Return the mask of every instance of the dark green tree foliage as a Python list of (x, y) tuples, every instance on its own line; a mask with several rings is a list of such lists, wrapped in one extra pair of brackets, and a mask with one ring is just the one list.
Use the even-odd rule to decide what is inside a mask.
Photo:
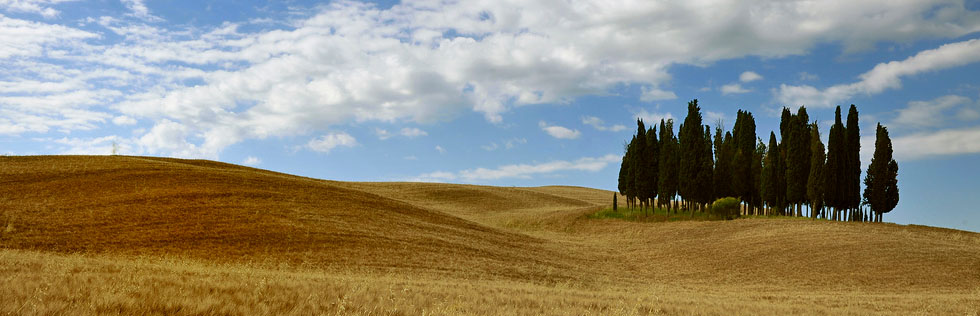
[(791, 114), (787, 108), (783, 109), (781, 126), (782, 144), (781, 148), (785, 161), (787, 203), (796, 206), (796, 211), (794, 215), (801, 215), (801, 205), (807, 202), (807, 184), (809, 176), (810, 160), (809, 162), (810, 152), (808, 116), (805, 107), (801, 107), (796, 114)]
[(657, 137), (657, 133), (656, 124), (646, 131), (646, 152), (644, 153), (645, 161), (645, 167), (648, 171), (646, 180), (647, 184), (644, 191), (645, 198), (651, 201), (657, 196), (659, 181), (659, 158), (660, 146)]
[(642, 120), (637, 119), (637, 132), (634, 140), (635, 144), (633, 150), (633, 159), (631, 168), (635, 168), (634, 178), (635, 187), (634, 189), (635, 197), (640, 201), (639, 208), (643, 207), (643, 203), (647, 198), (648, 189), (651, 185), (650, 180), (650, 170), (647, 168), (648, 164), (647, 150), (646, 129)]
[(614, 193), (613, 196), (613, 210), (616, 211), (618, 210), (618, 194)]
[(713, 172), (714, 163), (712, 153), (712, 139), (710, 126), (704, 124), (704, 129), (702, 147), (702, 152), (700, 156), (701, 166), (697, 181), (699, 187), (698, 202), (705, 205), (708, 205), (714, 201), (713, 191), (714, 187), (713, 180), (714, 179)]
[(698, 181), (705, 178), (704, 165), (704, 159), (710, 159), (710, 157), (704, 157), (704, 149), (705, 135), (702, 126), (702, 116), (696, 99), (688, 102), (688, 112), (684, 122), (680, 127), (678, 136), (680, 151), (680, 157), (679, 161), (680, 167), (679, 181), (680, 183), (679, 190), (683, 199), (689, 202), (700, 202), (702, 199), (700, 195), (703, 183)]
[(734, 157), (735, 146), (731, 132), (724, 133), (720, 121), (716, 126), (716, 131), (714, 137), (715, 159), (715, 165), (713, 173), (714, 177), (714, 198), (733, 197), (735, 196), (732, 186), (732, 165)]
[(860, 139), (858, 112), (855, 105), (852, 104), (849, 109), (845, 133), (846, 145), (845, 156), (846, 162), (844, 163), (846, 170), (844, 188), (846, 190), (843, 196), (843, 207), (850, 210), (852, 221), (861, 201), (860, 188), (861, 180)]
[(764, 198), (767, 204), (778, 214), (784, 214), (786, 197), (785, 189), (786, 191), (785, 169), (783, 166), (784, 160), (780, 154), (780, 145), (777, 143), (775, 133), (771, 132), (768, 148), (763, 167), (763, 184)]
[(660, 123), (660, 157), (659, 162), (658, 196), (662, 204), (668, 205), (673, 200), (677, 193), (678, 187), (678, 180), (679, 170), (678, 165), (679, 161), (678, 152), (678, 141), (673, 131), (673, 119), (664, 120), (662, 119)]
[(756, 149), (752, 156), (751, 163), (752, 183), (753, 181), (752, 194), (752, 201), (750, 205), (757, 210), (761, 210), (763, 206), (762, 185), (763, 159), (766, 156), (767, 148), (761, 138), (757, 138), (757, 142)]
[(619, 173), (618, 180), (618, 192), (622, 195), (626, 195), (628, 184), (627, 177), (629, 167), (627, 159), (629, 144), (624, 144), (624, 155), (622, 159), (621, 166)]
[(871, 209), (874, 214), (874, 221), (880, 222), (883, 213), (891, 212), (897, 204), (899, 200), (899, 192), (897, 182), (898, 164), (892, 157), (893, 153), (891, 141), (887, 129), (879, 123), (876, 132), (875, 151), (864, 180), (865, 188), (863, 195), (864, 201)]
[(624, 164), (626, 169), (625, 182), (625, 192), (623, 192), (627, 199), (626, 202), (628, 207), (632, 207), (632, 204), (636, 195), (636, 170), (635, 166), (636, 154), (636, 137), (635, 134), (627, 146), (624, 158)]
[(823, 208), (824, 177), (823, 172), (825, 161), (825, 157), (824, 146), (820, 138), (819, 128), (816, 122), (810, 125), (810, 166), (807, 187), (807, 195), (811, 208), (811, 217), (816, 219), (816, 216)]
[(753, 198), (760, 194), (753, 183), (758, 183), (757, 172), (753, 173), (753, 154), (757, 148), (757, 141), (755, 121), (751, 113), (746, 111), (738, 110), (733, 132), (734, 150), (732, 154), (731, 174), (732, 179), (737, 179), (731, 183), (733, 192), (732, 196), (737, 197), (753, 205), (757, 204)]
[(825, 179), (824, 184), (824, 205), (835, 209), (832, 218), (835, 220), (839, 218), (838, 210), (843, 207), (842, 197), (845, 192), (843, 186), (846, 173), (845, 165), (845, 140), (844, 136), (845, 130), (841, 118), (841, 111), (840, 106), (837, 106), (835, 116), (835, 122), (830, 129), (827, 147), (827, 158), (824, 170)]

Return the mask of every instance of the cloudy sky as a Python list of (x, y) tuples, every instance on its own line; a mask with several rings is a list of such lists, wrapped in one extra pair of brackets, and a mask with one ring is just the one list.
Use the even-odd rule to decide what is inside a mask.
[(687, 101), (698, 98), (708, 123), (722, 122), (729, 129), (739, 108), (755, 113), (760, 137), (778, 128), (779, 108), (805, 105), (826, 134), (836, 104), (859, 105), (864, 159), (870, 159), (876, 122), (889, 126), (900, 167), (901, 203), (885, 220), (980, 231), (980, 89), (980, 3), (973, 1), (689, 1), (505, 1), (306, 2), (302, 1), (0, 0), (0, 153), (18, 155), (55, 154), (128, 154), (212, 159), (324, 179), (364, 181), (431, 181), (516, 186), (559, 184), (614, 189), (624, 144), (635, 130), (635, 120), (683, 119)]

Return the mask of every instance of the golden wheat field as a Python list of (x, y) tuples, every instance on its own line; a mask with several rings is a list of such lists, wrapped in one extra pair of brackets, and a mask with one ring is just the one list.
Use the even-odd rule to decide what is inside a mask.
[(92, 314), (127, 315), (305, 315), (328, 314), (381, 315), (458, 314), (588, 315), (679, 314), (925, 314), (980, 315), (980, 234), (932, 227), (797, 219), (740, 219), (729, 221), (638, 222), (590, 218), (586, 216), (610, 204), (612, 192), (578, 187), (545, 187), (527, 188), (419, 183), (355, 183), (318, 180), (210, 161), (118, 156), (39, 156), (0, 158), (0, 314), (33, 315)]

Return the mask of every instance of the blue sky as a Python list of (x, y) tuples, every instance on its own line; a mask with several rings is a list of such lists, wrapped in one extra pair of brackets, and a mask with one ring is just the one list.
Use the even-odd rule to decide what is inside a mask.
[(569, 185), (614, 189), (623, 145), (635, 130), (635, 118), (683, 120), (688, 100), (698, 98), (709, 124), (720, 120), (730, 129), (738, 108), (754, 112), (760, 137), (778, 128), (778, 109), (806, 105), (812, 119), (819, 120), (825, 138), (836, 105), (859, 105), (865, 165), (871, 157), (875, 123), (889, 126), (900, 168), (901, 203), (884, 220), (980, 231), (980, 178), (980, 4), (975, 1), (791, 1), (746, 5), (725, 0), (682, 3), (587, 1), (432, 1), (386, 2), (76, 0), (0, 0), (0, 152), (11, 154), (110, 154), (114, 144), (121, 154), (213, 159), (317, 178), (351, 181), (430, 181), (510, 186)]

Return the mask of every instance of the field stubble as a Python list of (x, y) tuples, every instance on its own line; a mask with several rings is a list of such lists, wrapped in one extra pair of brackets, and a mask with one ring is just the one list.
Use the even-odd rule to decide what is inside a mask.
[(5, 224), (0, 239), (0, 313), (9, 314), (352, 314), (852, 314), (980, 314), (980, 234), (921, 226), (768, 219), (650, 223), (586, 218), (609, 203), (609, 191), (570, 187), (514, 188), (420, 183), (351, 183), (316, 180), (214, 162), (134, 157), (0, 157), (0, 224)]

